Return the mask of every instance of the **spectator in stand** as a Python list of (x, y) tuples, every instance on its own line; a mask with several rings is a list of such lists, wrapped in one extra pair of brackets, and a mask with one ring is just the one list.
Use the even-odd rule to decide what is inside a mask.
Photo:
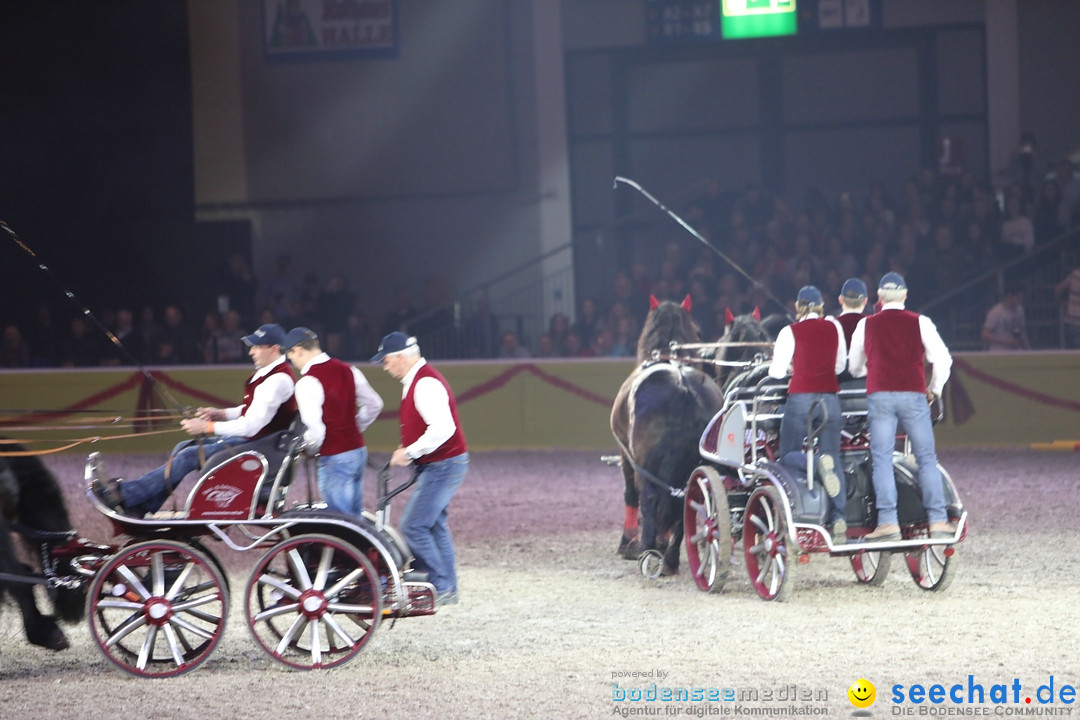
[(107, 342), (103, 351), (101, 364), (109, 366), (131, 365), (133, 356), (137, 360), (142, 356), (142, 350), (138, 345), (139, 337), (134, 327), (133, 313), (127, 308), (121, 307), (115, 314), (114, 324), (109, 328), (118, 343)]
[(568, 356), (567, 343), (567, 337), (569, 334), (569, 321), (565, 314), (561, 313), (555, 313), (550, 317), (548, 333), (551, 339), (553, 348), (557, 356)]
[(381, 330), (383, 336), (395, 332), (404, 332), (413, 318), (416, 316), (417, 312), (407, 289), (403, 287), (397, 287), (393, 293), (394, 308), (383, 318)]
[(1065, 304), (1064, 311), (1062, 316), (1065, 336), (1065, 346), (1070, 349), (1080, 349), (1080, 267), (1074, 269), (1062, 281), (1055, 286), (1055, 296), (1060, 299), (1064, 296)]
[(326, 338), (327, 343), (340, 346), (341, 336), (346, 330), (348, 316), (354, 309), (356, 300), (354, 295), (349, 288), (345, 276), (341, 274), (334, 274), (317, 297), (317, 311), (322, 324), (321, 334)]
[(499, 336), (498, 321), (491, 309), (489, 297), (485, 291), (478, 291), (473, 297), (473, 311), (465, 322), (464, 333), (465, 356), (472, 358), (490, 358), (496, 355)]
[(507, 331), (502, 334), (501, 342), (498, 353), (498, 359), (522, 359), (530, 357), (528, 350), (519, 343), (517, 333), (513, 331)]
[(534, 357), (541, 358), (545, 358), (558, 357), (553, 346), (550, 334), (546, 333), (542, 333), (538, 339)]
[(1057, 183), (1059, 187), (1061, 198), (1058, 215), (1058, 232), (1065, 232), (1076, 225), (1078, 206), (1080, 202), (1080, 178), (1076, 177), (1074, 165), (1066, 157), (1059, 162), (1055, 177)]
[(375, 351), (376, 336), (373, 328), (362, 311), (357, 310), (350, 313), (346, 321), (346, 328), (342, 338), (341, 353), (340, 357), (349, 360), (361, 360), (369, 358)]
[(196, 339), (185, 321), (183, 313), (177, 305), (166, 305), (164, 312), (164, 322), (156, 337), (154, 348), (151, 358), (151, 362), (163, 365), (190, 364), (195, 362), (197, 355), (197, 346)]
[(1001, 227), (1001, 252), (1000, 256), (1003, 261), (1011, 260), (1031, 252), (1035, 244), (1035, 231), (1031, 220), (1024, 212), (1021, 198), (1015, 193), (1011, 193), (1006, 201), (1005, 215)]
[(233, 308), (224, 313), (221, 319), (221, 326), (216, 336), (216, 346), (217, 358), (215, 362), (233, 364), (243, 362), (246, 347), (243, 341), (245, 334), (241, 327), (241, 313)]
[(1058, 224), (1059, 211), (1062, 199), (1058, 183), (1052, 179), (1047, 179), (1042, 184), (1035, 204), (1035, 208), (1032, 220), (1034, 228), (1036, 243), (1041, 244), (1049, 242), (1058, 236), (1061, 231)]
[(200, 361), (207, 364), (214, 364), (218, 362), (217, 343), (220, 330), (219, 314), (213, 310), (205, 314), (199, 336), (197, 340)]
[(0, 367), (11, 368), (24, 368), (30, 365), (29, 348), (23, 340), (21, 332), (17, 326), (12, 323), (4, 327), (3, 336), (3, 348), (0, 357)]
[(565, 357), (593, 357), (593, 349), (583, 345), (580, 338), (576, 332), (569, 332), (566, 336), (565, 353)]
[(47, 304), (42, 303), (37, 306), (34, 322), (28, 335), (28, 340), (31, 356), (31, 364), (35, 367), (54, 367), (60, 364), (63, 353), (63, 342), (61, 334), (54, 321), (52, 310)]
[(297, 309), (297, 303), (299, 295), (299, 287), (293, 272), (291, 257), (287, 254), (279, 254), (275, 260), (273, 273), (262, 283), (260, 288), (261, 306), (272, 309), (275, 318), (282, 323), (287, 323), (294, 319)]
[(577, 332), (584, 346), (590, 346), (594, 344), (596, 336), (602, 324), (599, 319), (596, 302), (593, 298), (585, 297), (580, 303), (578, 315), (571, 327), (572, 331)]
[(250, 322), (254, 320), (257, 282), (250, 268), (248, 259), (240, 252), (229, 254), (219, 281), (218, 290), (218, 311), (222, 313), (231, 309), (235, 310), (241, 314), (243, 320)]
[(1030, 344), (1026, 331), (1026, 322), (1023, 304), (1023, 291), (1019, 284), (1009, 283), (1004, 288), (1002, 300), (989, 310), (982, 327), (981, 338), (986, 344), (986, 349), (993, 351), (1004, 351), (1030, 349)]
[(66, 367), (88, 367), (100, 365), (102, 358), (102, 350), (101, 345), (96, 336), (91, 333), (83, 317), (77, 316), (70, 321), (70, 333), (64, 345), (62, 365)]

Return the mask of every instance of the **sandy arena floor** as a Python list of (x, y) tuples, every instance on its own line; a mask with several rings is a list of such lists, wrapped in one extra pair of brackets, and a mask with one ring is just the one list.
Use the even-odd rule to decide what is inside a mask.
[[(1078, 493), (1077, 455), (1013, 449), (972, 449), (941, 452), (972, 518), (969, 538), (960, 548), (957, 580), (942, 594), (916, 588), (898, 557), (887, 582), (880, 588), (858, 586), (846, 560), (819, 556), (796, 570), (794, 594), (786, 603), (765, 603), (752, 592), (740, 556), (722, 595), (702, 594), (684, 575), (651, 583), (613, 553), (622, 516), (619, 470), (601, 464), (598, 453), (563, 451), (474, 453), (471, 471), (450, 509), (459, 553), (462, 603), (430, 616), (382, 626), (358, 657), (339, 669), (317, 672), (290, 671), (263, 654), (245, 628), (241, 593), (257, 554), (219, 553), (230, 570), (234, 598), (227, 631), (211, 659), (189, 674), (170, 680), (139, 680), (116, 669), (94, 646), (85, 623), (66, 628), (72, 648), (56, 654), (26, 644), (13, 606), (0, 613), (0, 701), (4, 720), (39, 718), (519, 718), (599, 718), (636, 713), (663, 716), (812, 714), (850, 717), (847, 687), (864, 677), (878, 688), (872, 716), (882, 718), (907, 712), (890, 701), (893, 685), (966, 684), (1021, 684), (1020, 704), (982, 706), (987, 715), (1079, 707), (1060, 704), (1062, 685), (1080, 686), (1080, 593), (1076, 581), (1080, 539), (1074, 529)], [(82, 493), (81, 456), (59, 456), (48, 460), (65, 485), (75, 525), (87, 539), (109, 541), (108, 526)], [(729, 702), (616, 702), (619, 693), (649, 692), (655, 682), (657, 688), (731, 688), (741, 694), (757, 690), (760, 699)], [(131, 476), (161, 460), (157, 456), (108, 457), (109, 472)], [(1040, 705), (1035, 692), (1053, 676), (1056, 705)], [(978, 708), (946, 702), (933, 710), (970, 711)], [(929, 706), (906, 703), (915, 716)]]

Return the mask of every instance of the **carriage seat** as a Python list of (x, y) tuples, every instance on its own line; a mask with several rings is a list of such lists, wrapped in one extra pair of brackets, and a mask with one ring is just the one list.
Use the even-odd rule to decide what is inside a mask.
[[(275, 479), (289, 454), (297, 434), (292, 428), (274, 433), (267, 436), (223, 449), (213, 454), (206, 462), (199, 474), (205, 476), (229, 460), (244, 452), (256, 452), (262, 455), (267, 463), (267, 473), (260, 486), (257, 504), (260, 509), (266, 507), (269, 502)], [(284, 491), (291, 483), (293, 467), (289, 466), (280, 484), (280, 491)]]
[(866, 378), (857, 378), (856, 379), (846, 380), (840, 383), (839, 400), (845, 428), (858, 430), (866, 427), (868, 407), (866, 396)]

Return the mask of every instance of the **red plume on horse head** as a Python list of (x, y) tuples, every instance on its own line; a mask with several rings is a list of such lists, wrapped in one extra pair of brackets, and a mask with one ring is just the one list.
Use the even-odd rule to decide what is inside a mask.
[[(730, 308), (725, 308), (725, 327), (730, 327), (735, 320), (735, 317)], [(761, 315), (759, 307), (755, 306), (755, 307), (751, 315), (755, 321), (761, 323)]]
[[(689, 312), (691, 311), (692, 303), (690, 294), (687, 294), (680, 305), (685, 311)], [(649, 306), (650, 311), (655, 310), (660, 305), (660, 301), (654, 295), (650, 293)]]

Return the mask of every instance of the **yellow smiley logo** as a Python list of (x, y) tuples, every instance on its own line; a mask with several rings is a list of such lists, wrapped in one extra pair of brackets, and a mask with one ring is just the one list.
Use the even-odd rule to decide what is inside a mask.
[(851, 704), (857, 708), (866, 708), (873, 704), (876, 698), (876, 688), (870, 681), (860, 678), (848, 688), (847, 694)]

